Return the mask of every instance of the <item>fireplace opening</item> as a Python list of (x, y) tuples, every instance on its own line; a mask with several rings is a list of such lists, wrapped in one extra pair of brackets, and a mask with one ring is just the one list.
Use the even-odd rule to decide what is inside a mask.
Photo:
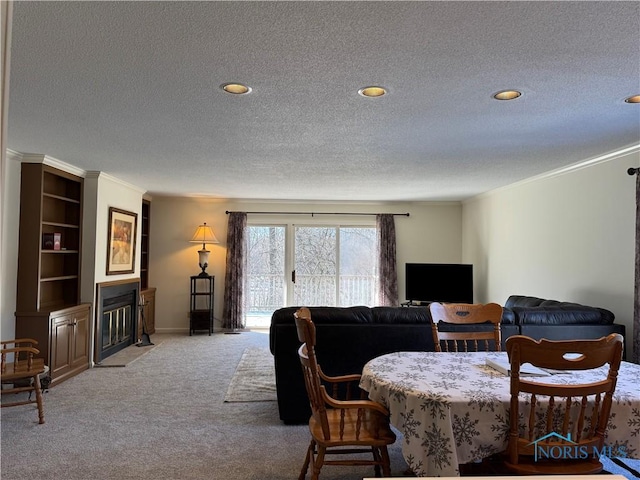
[(137, 321), (139, 290), (139, 283), (136, 281), (124, 283), (104, 283), (98, 284), (98, 307), (96, 317), (96, 338), (95, 361), (98, 363), (128, 346), (136, 343)]

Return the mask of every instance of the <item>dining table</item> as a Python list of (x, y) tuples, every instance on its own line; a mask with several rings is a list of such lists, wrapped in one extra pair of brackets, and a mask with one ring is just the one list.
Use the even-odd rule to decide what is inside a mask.
[[(498, 364), (507, 361), (507, 352), (394, 352), (374, 358), (364, 365), (359, 387), (368, 392), (369, 398), (389, 408), (391, 424), (402, 434), (402, 454), (410, 469), (418, 476), (460, 476), (460, 464), (478, 462), (506, 449), (509, 427), (510, 377), (487, 364), (487, 358)], [(604, 451), (616, 456), (640, 458), (640, 365), (623, 361), (620, 368), (607, 431)], [(606, 376), (608, 366), (591, 370), (554, 373), (544, 377), (544, 383), (588, 383)]]

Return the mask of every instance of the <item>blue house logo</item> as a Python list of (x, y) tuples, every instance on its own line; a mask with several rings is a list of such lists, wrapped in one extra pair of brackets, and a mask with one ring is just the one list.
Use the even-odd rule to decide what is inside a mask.
[[(549, 459), (555, 460), (564, 459), (585, 460), (589, 458), (598, 458), (602, 456), (612, 457), (611, 447), (605, 445), (600, 451), (594, 446), (590, 452), (586, 445), (581, 445), (573, 441), (570, 432), (566, 437), (556, 432), (552, 432), (535, 440), (527, 445), (534, 445), (534, 461)], [(624, 449), (620, 445), (616, 452), (616, 456), (622, 457), (626, 456)]]
[[(541, 458), (549, 459), (550, 458), (559, 459), (576, 458), (574, 457), (565, 455), (573, 453), (569, 450), (575, 450), (579, 445), (571, 439), (571, 434), (569, 433), (566, 437), (555, 432), (552, 432), (539, 438), (528, 444), (527, 446), (534, 445), (534, 461), (538, 461)], [(562, 443), (562, 446), (555, 443), (552, 445), (540, 445), (541, 442), (553, 441)]]

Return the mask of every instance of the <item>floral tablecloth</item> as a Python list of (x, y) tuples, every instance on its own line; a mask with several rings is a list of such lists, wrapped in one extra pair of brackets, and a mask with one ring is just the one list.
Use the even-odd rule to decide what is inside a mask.
[[(506, 360), (506, 352), (470, 353), (398, 352), (373, 359), (364, 366), (360, 387), (369, 392), (371, 399), (384, 405), (389, 409), (392, 423), (403, 435), (403, 455), (409, 466), (419, 476), (459, 476), (459, 464), (473, 462), (504, 450), (507, 445), (509, 395), (509, 378), (485, 364), (487, 356)], [(628, 457), (640, 458), (640, 365), (623, 362), (619, 374), (606, 443), (615, 451), (624, 451)], [(543, 378), (549, 383), (589, 382), (603, 373), (592, 370), (587, 372), (554, 375)]]

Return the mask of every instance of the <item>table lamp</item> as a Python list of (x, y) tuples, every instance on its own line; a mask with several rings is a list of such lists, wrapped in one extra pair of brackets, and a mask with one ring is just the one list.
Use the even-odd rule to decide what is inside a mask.
[(205, 223), (199, 226), (198, 226), (190, 242), (195, 243), (202, 243), (202, 249), (198, 251), (199, 257), (199, 265), (202, 271), (199, 275), (202, 276), (209, 276), (206, 272), (210, 252), (206, 248), (206, 244), (218, 244), (219, 242), (214, 234), (212, 229)]

